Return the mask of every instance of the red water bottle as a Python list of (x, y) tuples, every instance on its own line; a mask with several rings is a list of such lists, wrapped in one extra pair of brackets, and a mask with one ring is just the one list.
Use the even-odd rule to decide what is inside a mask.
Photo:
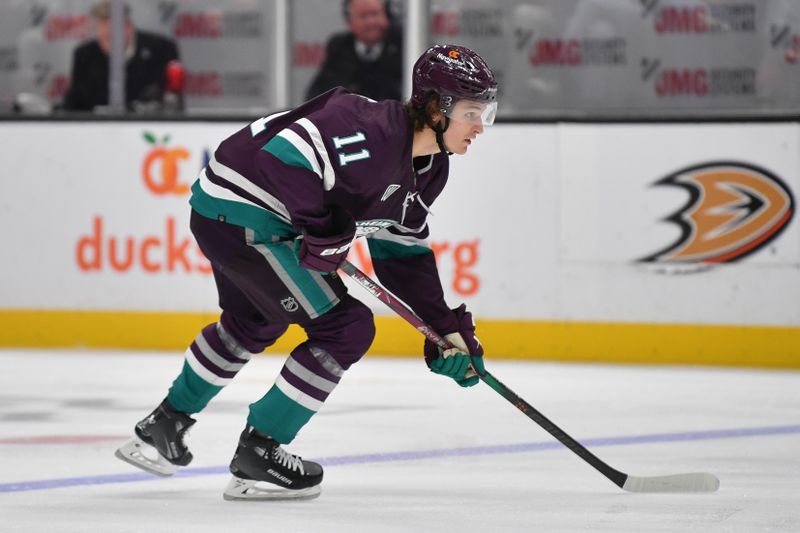
[(171, 60), (166, 67), (166, 91), (178, 93), (182, 93), (183, 91), (185, 80), (185, 71), (182, 63), (178, 60)]
[(185, 70), (182, 64), (179, 60), (171, 60), (166, 67), (166, 84), (164, 96), (164, 109), (167, 111), (181, 111), (183, 108), (183, 93), (185, 81)]

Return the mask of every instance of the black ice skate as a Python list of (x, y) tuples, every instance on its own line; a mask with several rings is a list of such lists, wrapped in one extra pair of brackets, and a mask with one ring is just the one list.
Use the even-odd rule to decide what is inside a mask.
[[(319, 496), (321, 489), (320, 485), (323, 475), (323, 470), (320, 464), (304, 460), (283, 450), (278, 442), (271, 438), (256, 432), (253, 427), (248, 427), (241, 435), (237, 449), (230, 466), (233, 476), (226, 489), (223, 496), (225, 500), (266, 500), (309, 499)], [(261, 486), (257, 486), (261, 481), (273, 485)]]
[[(166, 399), (150, 414), (135, 425), (135, 436), (118, 448), (115, 454), (118, 458), (146, 471), (163, 476), (170, 476), (176, 472), (179, 466), (186, 466), (192, 461), (192, 455), (184, 443), (184, 438), (188, 429), (194, 424), (195, 420), (184, 413), (176, 411)], [(145, 451), (151, 452), (145, 456)]]

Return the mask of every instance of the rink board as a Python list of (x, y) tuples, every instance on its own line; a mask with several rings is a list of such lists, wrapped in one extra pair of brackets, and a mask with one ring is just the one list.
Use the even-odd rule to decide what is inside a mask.
[[(800, 368), (800, 358), (797, 347), (800, 343), (800, 328), (756, 326), (741, 326), (564, 322), (476, 320), (478, 334), (489, 358), (650, 364), (723, 365), (770, 368)], [(58, 311), (0, 311), (0, 320), (5, 326), (0, 332), (0, 346), (159, 349), (181, 350), (188, 346), (201, 328), (217, 319), (216, 314)], [(422, 336), (403, 320), (394, 317), (376, 316), (376, 339), (368, 353), (376, 355), (405, 356), (422, 353)], [(267, 353), (287, 353), (306, 338), (301, 328), (292, 326)]]
[[(491, 353), (502, 357), (799, 367), (800, 355), (800, 232), (794, 214), (800, 182), (800, 125), (777, 123), (641, 124), (499, 124), (477, 139), (466, 156), (451, 158), (451, 179), (433, 208), (430, 243), (436, 254), (446, 298), (453, 307), (464, 301), (478, 319), (479, 334)], [(0, 124), (2, 160), (15, 162), (0, 202), (4, 254), (0, 269), (0, 315), (8, 325), (0, 335), (0, 345), (184, 348), (202, 325), (215, 319), (217, 299), (208, 263), (196, 247), (188, 228), (188, 189), (217, 143), (243, 125), (226, 123), (112, 122), (84, 123), (10, 122)], [(693, 197), (686, 180), (698, 179), (696, 168), (728, 172), (737, 179), (752, 169), (769, 188), (762, 197), (746, 183), (722, 184), (716, 205), (700, 206), (724, 221), (698, 232), (697, 243), (728, 233), (736, 238), (728, 248), (718, 248), (714, 261), (674, 259), (683, 228), (667, 218), (686, 210)], [(388, 354), (417, 353), (419, 336), (356, 286), (350, 290), (376, 312), (380, 333), (372, 352)], [(775, 219), (739, 228), (754, 207), (772, 210)], [(349, 258), (372, 275), (366, 246), (359, 240)], [(297, 332), (275, 350), (286, 351), (302, 336)], [(756, 196), (760, 199), (748, 207), (744, 200)], [(664, 185), (669, 178), (684, 184)]]

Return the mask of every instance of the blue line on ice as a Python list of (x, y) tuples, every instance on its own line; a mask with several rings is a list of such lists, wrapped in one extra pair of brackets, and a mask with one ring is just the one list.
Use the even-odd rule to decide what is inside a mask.
[[(513, 444), (385, 453), (364, 454), (313, 459), (326, 467), (356, 464), (393, 462), (445, 457), (521, 453), (551, 450), (563, 448), (563, 444), (553, 441)], [(699, 431), (599, 438), (587, 439), (580, 442), (588, 448), (610, 446), (694, 441), (793, 434), (800, 433), (800, 425), (777, 426)], [(143, 472), (137, 472), (126, 474), (117, 474), (28, 481), (0, 484), (0, 493), (28, 491), (70, 487), (85, 485), (99, 485), (157, 480), (162, 478)], [(192, 467), (181, 469), (174, 477), (185, 477), (228, 474), (228, 466)]]

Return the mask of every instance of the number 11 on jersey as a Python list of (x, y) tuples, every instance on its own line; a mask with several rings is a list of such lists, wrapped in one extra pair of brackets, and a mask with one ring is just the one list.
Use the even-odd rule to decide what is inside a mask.
[(350, 163), (361, 160), (367, 159), (371, 157), (371, 153), (367, 149), (363, 148), (359, 151), (354, 153), (346, 153), (338, 150), (349, 145), (365, 141), (366, 137), (362, 132), (358, 132), (352, 135), (341, 137), (338, 136), (332, 137), (332, 141), (337, 151), (339, 158), (340, 166), (345, 166)]

